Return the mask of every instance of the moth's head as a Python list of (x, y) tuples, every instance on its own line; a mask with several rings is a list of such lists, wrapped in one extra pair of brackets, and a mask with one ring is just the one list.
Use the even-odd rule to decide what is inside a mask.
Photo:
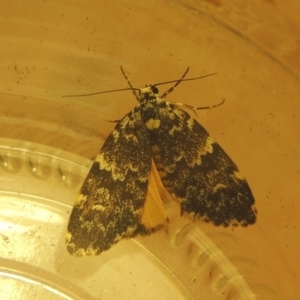
[(155, 86), (150, 85), (148, 86), (146, 85), (145, 87), (140, 89), (139, 94), (141, 101), (144, 100), (148, 101), (156, 98), (159, 92), (158, 88)]

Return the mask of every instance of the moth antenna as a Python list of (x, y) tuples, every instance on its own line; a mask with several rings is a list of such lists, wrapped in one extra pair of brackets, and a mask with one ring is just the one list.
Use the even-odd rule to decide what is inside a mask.
[(164, 98), (169, 94), (183, 81), (188, 81), (195, 80), (203, 78), (217, 74), (218, 73), (214, 73), (198, 77), (192, 78), (190, 78), (184, 79), (189, 70), (189, 66), (187, 69), (180, 79), (176, 81), (171, 81), (159, 83), (154, 85), (155, 86), (165, 84), (176, 82), (174, 86), (168, 89), (161, 97), (162, 98)]
[(119, 89), (104, 91), (91, 93), (85, 94), (81, 94), (65, 95), (61, 96), (64, 97), (80, 97), (91, 96), (101, 94), (116, 92), (122, 91), (133, 90), (138, 90), (139, 92), (139, 89), (135, 88), (122, 88), (124, 89)]
[[(84, 97), (91, 96), (108, 93), (123, 91), (131, 90), (138, 102), (139, 100), (139, 94), (136, 92), (141, 90), (138, 88), (134, 88), (128, 78), (122, 66), (120, 66), (122, 73), (124, 76), (130, 88), (126, 88), (118, 89), (103, 91), (96, 92), (84, 94), (76, 94), (64, 95), (61, 97)], [(179, 85), (180, 82), (184, 81), (188, 81), (195, 80), (215, 75), (218, 73), (213, 73), (202, 76), (191, 78), (184, 79), (189, 70), (189, 66), (183, 75), (179, 80), (175, 80), (158, 83), (154, 84), (153, 86), (163, 85), (165, 84), (174, 83), (175, 81), (175, 85), (166, 91), (161, 97), (161, 98), (165, 97), (174, 90), (175, 87)]]
[[(162, 98), (164, 98), (175, 89), (175, 87), (179, 85), (179, 84), (184, 78), (188, 72), (189, 70), (189, 66), (187, 69), (180, 79), (176, 81), (175, 85), (167, 90), (161, 97)], [(159, 83), (155, 85), (155, 86), (163, 84), (164, 83)], [(170, 81), (169, 83), (171, 83)]]
[(138, 102), (139, 102), (139, 94), (135, 91), (139, 90), (140, 92), (140, 90), (133, 87), (129, 79), (125, 73), (123, 68), (124, 67), (120, 66), (122, 72), (125, 78), (133, 93)]

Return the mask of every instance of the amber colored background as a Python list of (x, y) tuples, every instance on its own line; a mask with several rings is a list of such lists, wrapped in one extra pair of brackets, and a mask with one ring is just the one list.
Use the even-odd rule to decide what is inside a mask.
[[(67, 94), (79, 94), (127, 87), (118, 66), (123, 65), (133, 85), (139, 87), (145, 84), (178, 79), (189, 65), (191, 78), (214, 72), (219, 74), (200, 81), (183, 83), (169, 96), (170, 100), (198, 106), (215, 104), (225, 97), (226, 103), (217, 109), (198, 113), (199, 121), (223, 147), (237, 164), (249, 182), (256, 199), (258, 212), (258, 224), (246, 229), (236, 229), (234, 234), (246, 238), (251, 247), (245, 246), (242, 251), (253, 256), (261, 268), (256, 277), (274, 290), (274, 299), (298, 299), (300, 276), (299, 244), (300, 228), (299, 200), (300, 194), (300, 138), (299, 134), (300, 92), (299, 76), (300, 72), (300, 5), (298, 1), (255, 0), (239, 1), (159, 1), (39, 1), (7, 2), (1, 5), (0, 20), (0, 137), (16, 139), (47, 145), (75, 153), (90, 159), (94, 158), (113, 125), (105, 122), (99, 117), (99, 113), (113, 119), (119, 119), (135, 105), (135, 100), (130, 92), (110, 94), (87, 98), (61, 98)], [(231, 249), (222, 249), (229, 255)]]

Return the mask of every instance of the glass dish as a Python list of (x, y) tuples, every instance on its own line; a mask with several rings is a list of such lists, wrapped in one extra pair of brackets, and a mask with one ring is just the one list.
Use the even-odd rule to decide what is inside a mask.
[[(299, 47), (293, 42), (299, 32), (294, 16), (299, 9), (296, 2), (286, 10), (271, 2), (244, 2), (243, 8), (238, 1), (226, 5), (218, 1), (156, 1), (138, 2), (134, 1), (44, 2), (28, 1), (4, 5), (0, 19), (3, 30), (1, 37), (0, 164), (0, 293), (1, 299), (162, 299), (294, 299), (299, 293), (299, 260), (298, 256), (300, 219), (297, 209), (297, 200), (300, 194), (299, 181), (299, 69)], [(258, 223), (246, 228), (221, 228), (210, 224), (192, 223), (187, 219), (181, 218), (176, 203), (168, 203), (167, 208), (170, 223), (168, 230), (149, 236), (123, 241), (97, 257), (73, 258), (66, 252), (65, 235), (70, 210), (82, 183), (103, 142), (115, 125), (100, 118), (119, 119), (137, 104), (130, 91), (101, 95), (93, 97), (63, 98), (66, 94), (81, 94), (128, 87), (119, 69), (120, 64), (124, 67), (133, 85), (137, 87), (180, 78), (187, 66), (190, 66), (189, 78), (216, 72), (219, 74), (199, 81), (181, 83), (167, 98), (173, 101), (198, 106), (213, 105), (226, 98), (224, 105), (213, 110), (198, 112), (198, 120), (220, 144), (238, 166), (247, 179), (255, 196), (258, 213)]]

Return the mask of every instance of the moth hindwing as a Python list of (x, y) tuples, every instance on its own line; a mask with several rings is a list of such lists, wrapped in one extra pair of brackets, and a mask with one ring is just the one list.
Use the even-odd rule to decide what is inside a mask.
[[(169, 93), (183, 80), (187, 72), (166, 92), (160, 97), (156, 85), (136, 89), (132, 87), (122, 68), (124, 75), (138, 101), (137, 106), (120, 120), (106, 140), (81, 188), (70, 216), (67, 237), (67, 249), (72, 255), (79, 256), (100, 254), (122, 239), (142, 235), (148, 235), (163, 228), (169, 221), (160, 197), (162, 190), (166, 190), (176, 198), (180, 205), (181, 213), (206, 222), (210, 222), (217, 226), (240, 225), (245, 226), (255, 223), (256, 217), (255, 201), (247, 181), (241, 176), (236, 165), (218, 144), (211, 138), (206, 130), (193, 118), (178, 106), (184, 105), (167, 101), (163, 98)], [(191, 108), (195, 110), (203, 108)]]

